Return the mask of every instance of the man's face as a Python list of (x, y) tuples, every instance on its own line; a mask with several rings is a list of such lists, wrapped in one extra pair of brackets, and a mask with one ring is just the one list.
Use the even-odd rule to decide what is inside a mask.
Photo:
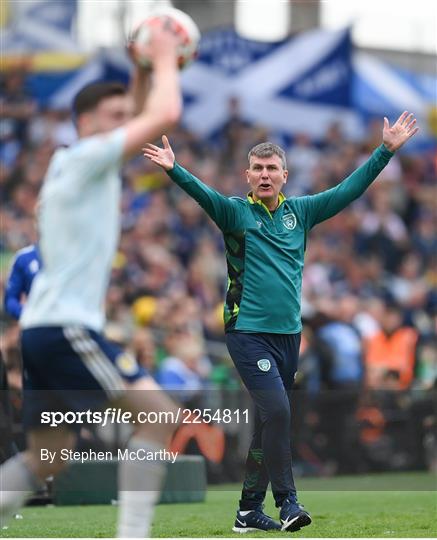
[(270, 157), (261, 158), (254, 156), (250, 156), (249, 167), (246, 171), (246, 176), (255, 200), (261, 199), (268, 207), (273, 206), (268, 209), (274, 209), (277, 204), (279, 194), (287, 179), (288, 171), (283, 168), (281, 158), (275, 154)]
[(130, 96), (125, 95), (112, 96), (102, 100), (95, 109), (82, 115), (80, 126), (81, 126), (81, 136), (87, 136), (102, 133), (107, 133), (123, 125), (133, 117), (134, 107)]
[(382, 326), (384, 331), (389, 335), (402, 326), (402, 315), (398, 310), (394, 309), (386, 309), (384, 315), (382, 322)]

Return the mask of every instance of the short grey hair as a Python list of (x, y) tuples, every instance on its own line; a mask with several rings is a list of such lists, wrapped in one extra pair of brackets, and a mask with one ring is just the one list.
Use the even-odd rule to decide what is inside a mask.
[(283, 149), (277, 145), (270, 142), (264, 142), (257, 145), (250, 150), (248, 154), (248, 161), (253, 156), (260, 158), (268, 158), (276, 154), (281, 160), (284, 171), (287, 167), (286, 161), (286, 157), (285, 153)]

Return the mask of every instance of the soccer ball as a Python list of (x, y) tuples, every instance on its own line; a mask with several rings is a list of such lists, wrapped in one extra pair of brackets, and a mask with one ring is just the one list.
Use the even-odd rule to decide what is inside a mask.
[(134, 61), (143, 67), (151, 67), (151, 62), (147, 55), (147, 50), (145, 47), (149, 43), (151, 36), (151, 28), (156, 25), (161, 25), (172, 32), (177, 36), (179, 41), (178, 54), (178, 63), (180, 70), (187, 65), (196, 57), (198, 45), (200, 38), (200, 32), (196, 24), (191, 17), (182, 11), (172, 7), (155, 10), (150, 16), (137, 25), (131, 34), (129, 39), (133, 55)]

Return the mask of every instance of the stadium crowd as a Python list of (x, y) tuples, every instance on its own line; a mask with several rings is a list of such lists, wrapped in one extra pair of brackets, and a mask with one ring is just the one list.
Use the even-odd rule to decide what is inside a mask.
[[(429, 440), (435, 423), (435, 392), (437, 376), (436, 324), (437, 320), (437, 267), (432, 265), (437, 249), (435, 222), (437, 211), (435, 157), (431, 153), (413, 154), (396, 155), (365, 195), (337, 216), (318, 226), (310, 235), (306, 255), (302, 299), (304, 325), (299, 374), (296, 382), (297, 454), (307, 468), (317, 472), (355, 471), (365, 464), (371, 468), (437, 466), (435, 455), (436, 440)], [(204, 212), (155, 166), (139, 156), (128, 163), (123, 171), (122, 232), (107, 299), (108, 337), (128, 347), (164, 387), (180, 387), (179, 399), (189, 405), (198, 403), (205, 389), (231, 389), (239, 386), (224, 344), (222, 306), (226, 285), (226, 268), (221, 234)], [(76, 136), (73, 124), (67, 112), (39, 108), (26, 91), (24, 72), (11, 72), (3, 77), (1, 92), (0, 166), (2, 290), (7, 278), (7, 269), (16, 251), (39, 240), (34, 218), (37, 198), (50, 157), (57, 146), (70, 144)], [(262, 126), (249, 126), (238, 117), (238, 101), (231, 100), (232, 117), (212, 141), (203, 141), (182, 127), (169, 136), (179, 162), (205, 182), (226, 195), (245, 196), (247, 153), (253, 145), (276, 137)], [(304, 132), (296, 136), (287, 152), (289, 175), (285, 196), (298, 196), (330, 188), (354, 170), (380, 144), (381, 118), (371, 123), (365, 139), (352, 142), (343, 136), (340, 123), (331, 125), (322, 140), (313, 143)], [(2, 312), (2, 350), (11, 387), (20, 389), (20, 356), (17, 348), (18, 324)], [(360, 445), (351, 464), (351, 445)]]

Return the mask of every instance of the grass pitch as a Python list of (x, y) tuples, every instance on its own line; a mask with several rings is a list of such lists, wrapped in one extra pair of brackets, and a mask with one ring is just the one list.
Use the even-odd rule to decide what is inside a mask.
[[(296, 533), (249, 533), (256, 538), (269, 538), (289, 536), (304, 537), (437, 537), (437, 509), (436, 478), (424, 473), (405, 473), (326, 479), (301, 479), (298, 483), (300, 500), (312, 514), (313, 524)], [(158, 505), (151, 536), (172, 538), (181, 537), (242, 537), (231, 531), (233, 524), (240, 486), (226, 486), (226, 490), (209, 490), (205, 503)], [(73, 507), (29, 507), (22, 510), (23, 518), (10, 521), (8, 529), (0, 531), (0, 537), (95, 537), (112, 537), (115, 533), (116, 508), (109, 506), (77, 506)], [(265, 511), (277, 520), (278, 515), (269, 493)], [(417, 491), (405, 491), (407, 486)]]

